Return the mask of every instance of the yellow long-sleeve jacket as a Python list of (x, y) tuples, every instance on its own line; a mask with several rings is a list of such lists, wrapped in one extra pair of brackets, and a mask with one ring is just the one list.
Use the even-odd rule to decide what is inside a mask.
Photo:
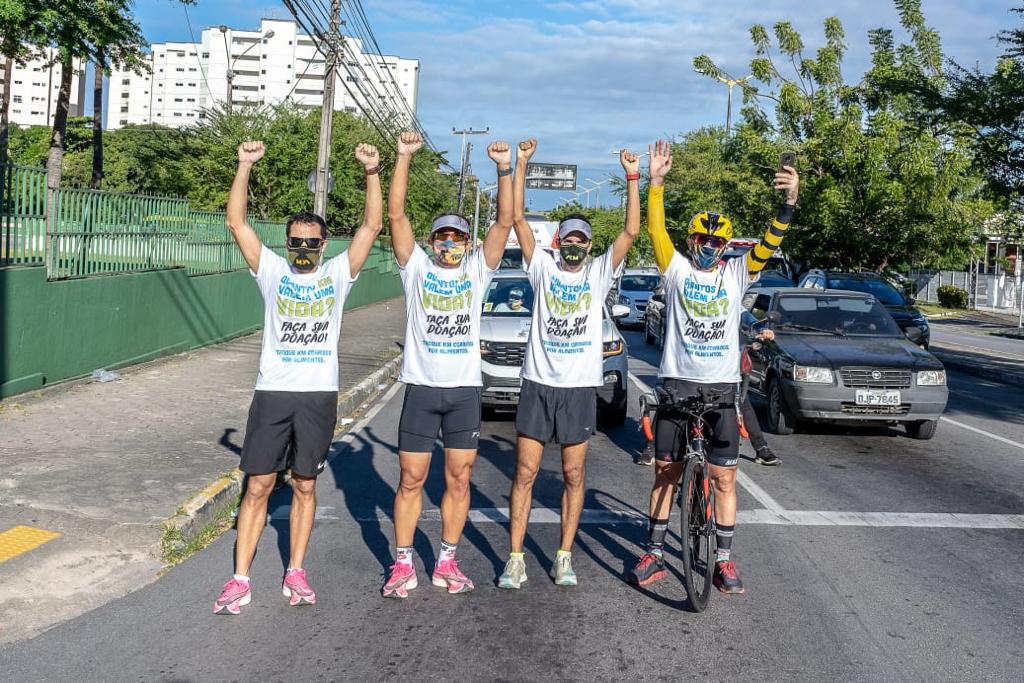
[[(653, 186), (649, 186), (648, 202), (648, 231), (651, 238), (659, 271), (663, 273), (667, 270), (675, 249), (665, 225), (664, 199), (664, 186)], [(768, 229), (757, 245), (746, 254), (746, 261), (748, 273), (753, 276), (761, 271), (769, 259), (779, 247), (791, 222), (795, 207), (782, 204)]]

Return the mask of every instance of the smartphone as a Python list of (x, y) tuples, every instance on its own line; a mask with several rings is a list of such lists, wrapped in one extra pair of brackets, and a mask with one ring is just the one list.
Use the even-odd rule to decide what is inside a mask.
[(785, 151), (780, 154), (778, 168), (780, 171), (787, 166), (795, 168), (796, 160), (796, 152), (790, 151)]

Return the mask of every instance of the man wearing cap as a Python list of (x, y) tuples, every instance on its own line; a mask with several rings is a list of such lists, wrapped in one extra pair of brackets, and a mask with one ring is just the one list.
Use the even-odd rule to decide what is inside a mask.
[(513, 287), (508, 294), (507, 301), (498, 304), (494, 307), (493, 311), (497, 313), (528, 313), (529, 309), (524, 306), (524, 290), (520, 287)]
[(412, 156), (424, 144), (419, 133), (405, 132), (399, 136), (396, 165), (389, 192), (388, 213), (394, 250), (406, 296), (407, 324), (402, 371), (399, 380), (407, 385), (399, 426), (399, 456), (401, 475), (394, 505), (396, 560), (382, 589), (383, 597), (405, 598), (418, 584), (413, 558), (413, 540), (422, 506), (422, 494), (434, 445), (440, 431), (444, 445), (446, 489), (440, 505), (442, 524), (440, 547), (431, 582), (453, 594), (471, 591), (475, 584), (460, 571), (455, 553), (468, 514), (470, 475), (477, 451), (481, 419), (481, 391), (480, 320), (482, 299), (500, 263), (512, 224), (512, 186), (511, 149), (505, 141), (492, 142), (487, 155), (496, 163), (498, 180), (498, 219), (488, 232), (482, 247), (467, 254), (471, 233), (468, 221), (459, 214), (443, 214), (433, 220), (429, 241), (431, 257), (416, 245), (411, 224), (405, 212), (407, 185)]
[(525, 217), (524, 201), (526, 166), (536, 149), (536, 139), (520, 142), (514, 187), (515, 227), (535, 296), (516, 421), (517, 438), (517, 465), (510, 501), (510, 557), (498, 582), (500, 588), (518, 589), (526, 579), (523, 545), (532, 502), (532, 487), (539, 470), (545, 443), (558, 443), (561, 447), (564, 486), (561, 509), (561, 541), (551, 573), (556, 585), (575, 586), (578, 580), (571, 564), (571, 550), (583, 508), (584, 492), (584, 465), (589, 439), (596, 428), (596, 389), (603, 384), (603, 306), (616, 274), (620, 272), (626, 255), (640, 229), (639, 200), (639, 157), (623, 149), (619, 159), (626, 172), (628, 196), (625, 228), (603, 254), (587, 262), (592, 246), (592, 229), (587, 219), (577, 214), (562, 219), (558, 231), (559, 263), (542, 249), (536, 249), (535, 237)]

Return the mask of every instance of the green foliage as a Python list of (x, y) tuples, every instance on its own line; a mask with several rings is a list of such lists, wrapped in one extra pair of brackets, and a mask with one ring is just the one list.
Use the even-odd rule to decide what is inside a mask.
[[(104, 132), (104, 189), (112, 192), (184, 197), (198, 210), (224, 210), (237, 163), (237, 147), (244, 139), (262, 139), (267, 145), (267, 156), (253, 168), (250, 186), (250, 209), (259, 218), (278, 219), (313, 207), (313, 196), (307, 186), (307, 176), (315, 169), (319, 134), (320, 109), (249, 107), (236, 105), (231, 114), (222, 108), (206, 111), (203, 123), (181, 130), (158, 126), (132, 126)], [(366, 120), (346, 112), (335, 112), (330, 166), (335, 182), (328, 201), (328, 223), (333, 234), (348, 234), (358, 228), (363, 213), (365, 180), (362, 166), (353, 158), (355, 145), (364, 141), (376, 144), (381, 152), (385, 183), (388, 169), (394, 166), (393, 141), (380, 142), (377, 132)], [(408, 212), (418, 235), (425, 235), (434, 216), (452, 208), (458, 178), (438, 171), (442, 158), (426, 148), (415, 155), (408, 196)], [(62, 161), (64, 187), (89, 187), (92, 159), (91, 118), (69, 120), (66, 152)], [(12, 130), (10, 148), (13, 163), (39, 167), (46, 162), (50, 133), (46, 126)], [(471, 213), (474, 186), (470, 185), (467, 206)], [(481, 216), (486, 217), (489, 206), (482, 197)]]
[[(893, 82), (929, 83), (938, 88), (944, 81), (940, 38), (926, 23), (918, 0), (894, 0), (904, 28), (913, 37), (910, 44), (896, 45), (891, 30), (878, 28), (867, 35), (872, 51), (871, 69), (854, 83), (846, 83), (841, 70), (846, 37), (838, 17), (825, 19), (825, 44), (816, 50), (814, 58), (804, 56), (805, 42), (787, 21), (773, 26), (774, 41), (762, 25), (750, 29), (756, 58), (749, 65), (755, 80), (744, 84), (744, 121), (734, 140), (723, 140), (710, 154), (728, 166), (774, 168), (773, 156), (786, 147), (798, 151), (801, 186), (800, 208), (784, 249), (799, 262), (822, 267), (885, 269), (918, 266), (958, 267), (970, 257), (973, 236), (994, 209), (976, 167), (968, 133), (964, 126), (930, 126), (919, 98), (909, 91), (891, 88)], [(703, 198), (707, 207), (720, 206), (746, 229), (763, 225), (774, 202), (756, 191), (758, 175), (749, 171), (740, 186), (749, 188), (746, 200), (726, 191)], [(694, 62), (700, 73), (723, 74), (709, 57), (700, 56)], [(702, 182), (698, 174), (677, 184), (679, 196), (696, 193), (686, 185)], [(712, 165), (703, 182), (719, 187), (726, 184)]]
[(957, 309), (966, 309), (968, 304), (968, 293), (964, 289), (951, 285), (943, 285), (937, 288), (937, 294), (940, 305), (946, 308)]

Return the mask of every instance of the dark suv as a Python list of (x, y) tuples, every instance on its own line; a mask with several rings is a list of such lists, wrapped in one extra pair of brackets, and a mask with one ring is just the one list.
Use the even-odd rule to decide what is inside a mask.
[(921, 334), (918, 344), (926, 350), (930, 342), (930, 330), (926, 317), (914, 306), (915, 300), (907, 297), (886, 278), (875, 273), (865, 272), (851, 272), (818, 270), (814, 269), (807, 272), (800, 281), (798, 286), (802, 288), (813, 288), (823, 290), (843, 290), (867, 293), (873, 295), (888, 311), (904, 333), (911, 328), (919, 329)]

